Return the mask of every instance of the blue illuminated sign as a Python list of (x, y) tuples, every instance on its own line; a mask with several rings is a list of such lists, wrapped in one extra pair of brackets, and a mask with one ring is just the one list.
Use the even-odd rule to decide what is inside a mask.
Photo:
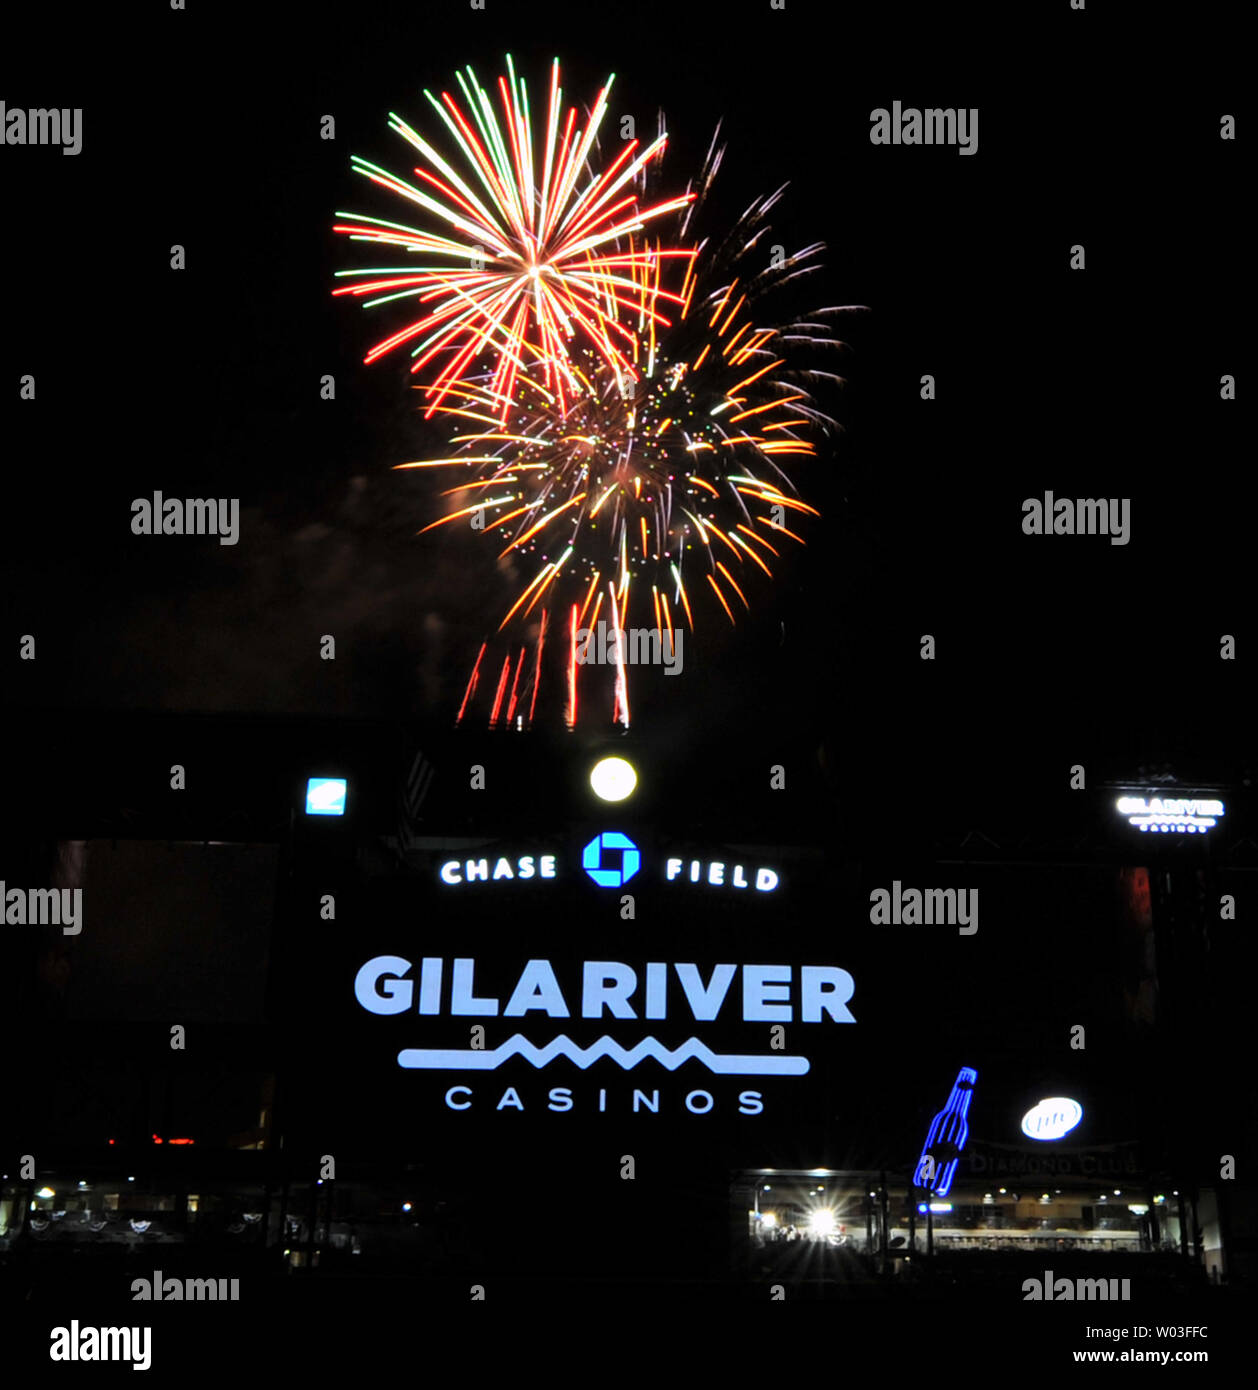
[(342, 778), (322, 778), (310, 777), (307, 782), (305, 810), (307, 815), (344, 815), (347, 789), (347, 780)]
[(551, 880), (556, 879), (556, 857), (552, 855), (522, 855), (513, 860), (503, 856), (496, 857), (491, 874), (489, 858), (447, 861), (440, 866), (439, 875), (442, 882), (449, 885), (506, 880), (516, 881)]
[(938, 1197), (947, 1196), (968, 1134), (967, 1115), (977, 1077), (976, 1069), (962, 1067), (944, 1108), (933, 1119), (913, 1178), (914, 1186), (925, 1188)]
[(605, 1035), (584, 1049), (562, 1034), (539, 1048), (517, 1033), (493, 1050), (439, 1049), (403, 1049), (398, 1056), (398, 1065), (410, 1069), (466, 1070), (491, 1071), (513, 1056), (521, 1056), (539, 1069), (563, 1055), (583, 1071), (600, 1058), (606, 1058), (628, 1071), (649, 1057), (673, 1072), (685, 1061), (693, 1059), (717, 1075), (804, 1075), (810, 1070), (807, 1057), (785, 1055), (777, 1056), (715, 1053), (693, 1036), (676, 1048), (667, 1048), (650, 1035), (627, 1049)]
[[(693, 859), (689, 861), (688, 880), (693, 883), (703, 882), (715, 886), (730, 886), (739, 889), (751, 886), (752, 880), (747, 879), (743, 864), (733, 864), (729, 866), (729, 876), (727, 880), (727, 864), (723, 861), (706, 862)], [(755, 870), (754, 886), (757, 891), (764, 892), (774, 891), (780, 880), (776, 871), (763, 867)], [(666, 860), (665, 878), (670, 882), (679, 879), (684, 869), (684, 861), (678, 857), (671, 857)]]
[[(597, 836), (583, 848), (582, 865), (586, 872), (595, 883), (603, 887), (619, 887), (634, 877), (641, 866), (641, 856), (637, 846), (625, 834), (609, 831)], [(619, 868), (602, 868), (602, 855), (604, 850), (619, 851), (621, 856)]]
[[(491, 854), (476, 849), (475, 857), (445, 860), (437, 866), (438, 876), (443, 885), (462, 887), (506, 881), (538, 883), (566, 876), (561, 871), (571, 862), (565, 852), (504, 853), (498, 848)], [(748, 895), (773, 893), (783, 882), (777, 869), (724, 859), (713, 860), (672, 856), (664, 860), (662, 879), (669, 884), (699, 885), (703, 890), (748, 891)], [(636, 877), (643, 869), (643, 853), (633, 840), (622, 833), (609, 831), (595, 837), (580, 851), (583, 870), (601, 887), (617, 888)], [(339, 813), (327, 809), (318, 814)]]
[[(741, 998), (742, 1022), (854, 1023), (847, 1003), (855, 989), (850, 973), (835, 966), (799, 966), (797, 1003), (791, 1002), (796, 970), (789, 964), (714, 965), (706, 981), (695, 963), (647, 962), (641, 970), (619, 961), (584, 961), (580, 973), (579, 1008), (572, 993), (566, 995), (549, 961), (535, 958), (524, 966), (508, 999), (476, 993), (476, 960), (464, 956), (447, 964), (441, 957), (422, 957), (418, 979), (410, 977), (413, 961), (385, 954), (366, 961), (355, 976), (354, 994), (362, 1008), (380, 1017), (410, 1012), (430, 1016), (520, 1018), (537, 1011), (552, 1019), (601, 1019), (606, 1013), (618, 1020), (663, 1020), (669, 1016), (669, 976), (696, 1022), (714, 1022), (732, 992)], [(494, 1048), (404, 1048), (397, 1056), (400, 1067), (420, 1070), (493, 1071), (512, 1058), (521, 1058), (539, 1070), (563, 1057), (583, 1071), (602, 1058), (628, 1071), (649, 1059), (671, 1073), (692, 1060), (717, 1075), (797, 1076), (809, 1073), (809, 1058), (798, 1055), (717, 1053), (693, 1036), (670, 1048), (649, 1034), (627, 1047), (606, 1035), (583, 1047), (562, 1032), (540, 1046), (516, 1032)], [(741, 970), (741, 990), (732, 988)]]

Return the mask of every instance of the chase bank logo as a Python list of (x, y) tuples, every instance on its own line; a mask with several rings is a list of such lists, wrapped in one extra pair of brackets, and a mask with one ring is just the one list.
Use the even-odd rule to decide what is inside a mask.
[[(582, 854), (582, 866), (591, 879), (600, 886), (613, 888), (621, 886), (637, 874), (642, 863), (639, 848), (625, 834), (618, 832), (604, 832), (589, 842), (584, 848)], [(603, 851), (610, 851), (614, 862), (617, 852), (619, 856), (619, 867), (603, 867)]]

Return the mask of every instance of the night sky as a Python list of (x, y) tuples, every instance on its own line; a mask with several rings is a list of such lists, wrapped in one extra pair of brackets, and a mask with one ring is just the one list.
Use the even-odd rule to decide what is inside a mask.
[[(789, 719), (819, 728), (854, 722), (893, 743), (976, 737), (976, 766), (993, 748), (1025, 757), (1060, 736), (1092, 749), (1189, 751), (1204, 712), (1221, 748), (1236, 749), (1247, 659), (1241, 401), (1219, 401), (1219, 376), (1238, 369), (1240, 327), (1229, 307), (1239, 256), (1238, 181), (1216, 127), (1233, 94), (1217, 53), (1209, 81), (1175, 96), (1131, 58), (1140, 46), (1108, 13), (1042, 15), (1011, 31), (1008, 64), (938, 19), (895, 44), (875, 22), (808, 5), (640, 6), (623, 23), (540, 4), (510, 18), (454, 4), (272, 14), (231, 10), (92, 18), (9, 51), (8, 105), (69, 102), (85, 109), (82, 154), (4, 148), (7, 218), (3, 423), (11, 484), (5, 552), (16, 632), (38, 635), (38, 661), (15, 663), (3, 693), (11, 705), (446, 717), (505, 592), (489, 551), (466, 535), (414, 535), (435, 514), (424, 479), (390, 470), (432, 444), (397, 356), (361, 366), (383, 320), (331, 295), (334, 270), (355, 262), (330, 229), (336, 208), (388, 214), (348, 169), (351, 152), (396, 167), (403, 145), (385, 126), (389, 109), (420, 119), (423, 85), (439, 89), (466, 60), (488, 79), (507, 50), (537, 84), (555, 54), (573, 98), (616, 71), (612, 116), (631, 112), (648, 133), (663, 108), (673, 140), (664, 168), (679, 184), (696, 169), (718, 120), (728, 147), (715, 209), (734, 215), (756, 196), (790, 182), (774, 223), (787, 247), (826, 241), (818, 301), (870, 307), (844, 320), (846, 388), (828, 403), (847, 433), (800, 475), (802, 491), (824, 514), (753, 619), (727, 641), (710, 621), (677, 701), (671, 680), (645, 698), (683, 705), (686, 725)], [(239, 545), (132, 536), (130, 502), (152, 494), (240, 497)], [(870, 145), (869, 111), (892, 102), (979, 106), (979, 152)], [(1045, 493), (1131, 498), (1132, 541), (1022, 535), (1021, 501)], [(338, 634), (336, 666), (313, 656), (322, 632)], [(1220, 634), (1238, 635), (1238, 661), (1219, 663)], [(1069, 272), (1069, 246), (1086, 244), (1087, 271)], [(933, 667), (917, 656), (924, 632), (940, 644)], [(188, 270), (167, 268), (173, 243), (188, 247)], [(36, 375), (37, 400), (18, 400), (17, 379)], [(336, 375), (337, 400), (318, 400), (322, 373)], [(322, 115), (336, 116), (337, 140), (317, 138)], [(937, 400), (920, 400), (922, 374), (936, 376)]]

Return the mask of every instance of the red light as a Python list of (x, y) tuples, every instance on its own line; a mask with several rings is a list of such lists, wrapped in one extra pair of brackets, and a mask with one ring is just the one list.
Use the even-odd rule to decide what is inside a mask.
[(168, 1142), (173, 1145), (192, 1145), (195, 1141), (190, 1138), (171, 1138)]
[(114, 1145), (116, 1141), (112, 1138), (108, 1140), (108, 1144), (112, 1146), (113, 1145)]
[(151, 1137), (154, 1144), (160, 1144), (164, 1141), (160, 1137), (155, 1134)]

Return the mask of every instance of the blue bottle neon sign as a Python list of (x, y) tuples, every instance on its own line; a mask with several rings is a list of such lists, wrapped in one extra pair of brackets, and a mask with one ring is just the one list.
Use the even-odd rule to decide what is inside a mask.
[(949, 1194), (958, 1162), (968, 1136), (968, 1112), (978, 1072), (973, 1068), (962, 1067), (944, 1108), (933, 1118), (913, 1179), (914, 1186), (927, 1188), (934, 1196), (943, 1197)]

